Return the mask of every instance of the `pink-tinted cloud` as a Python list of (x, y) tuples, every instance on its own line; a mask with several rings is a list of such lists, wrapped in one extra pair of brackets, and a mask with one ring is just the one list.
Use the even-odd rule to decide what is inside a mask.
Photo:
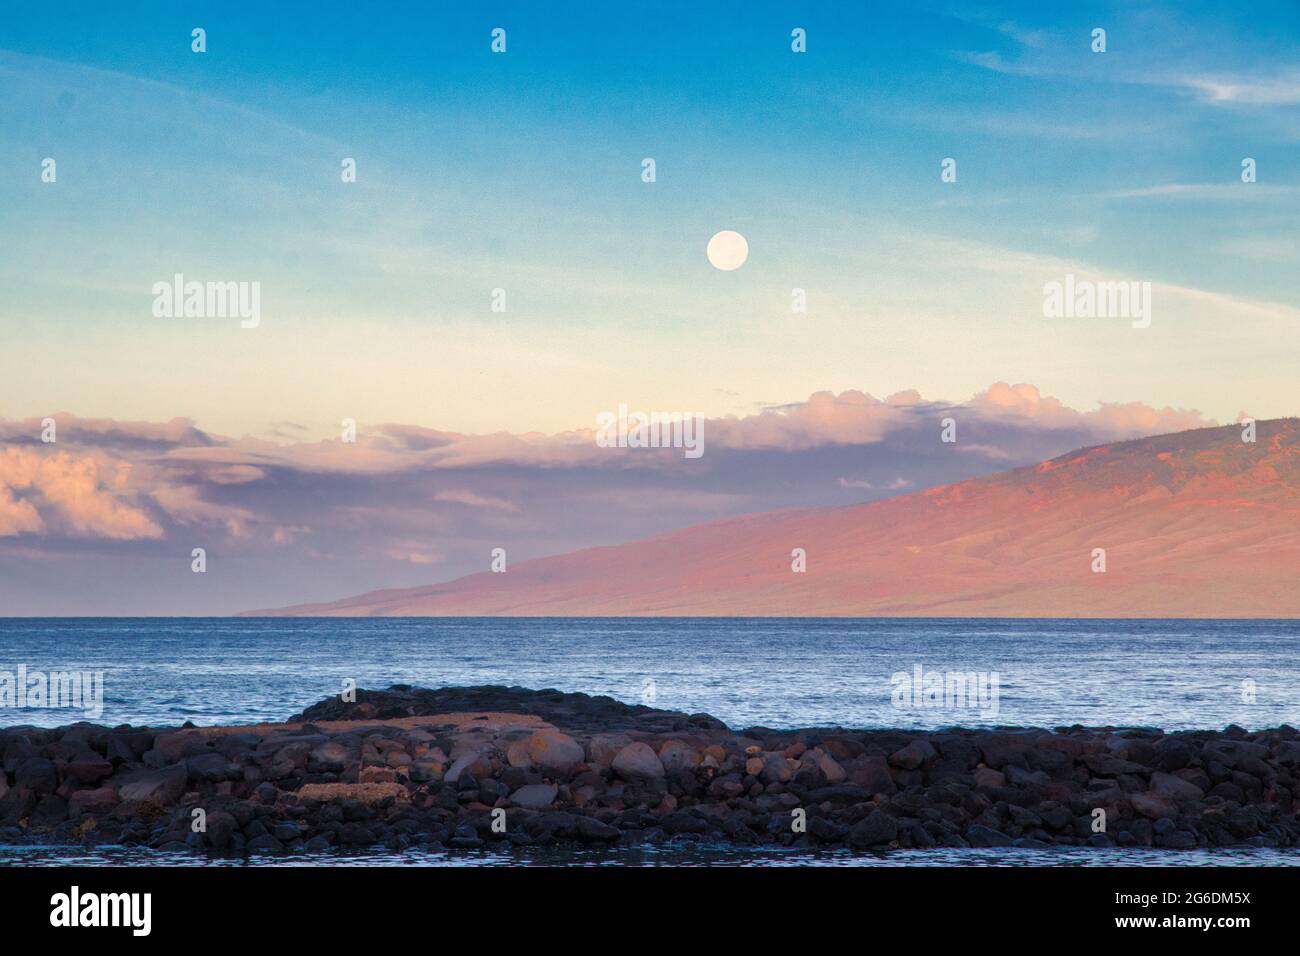
[(10, 518), (5, 525), (17, 528), (9, 534), (47, 532), (51, 523), (70, 536), (126, 540), (161, 538), (163, 531), (148, 515), (125, 501), (130, 472), (130, 463), (86, 455), (79, 455), (61, 451), (44, 455), (30, 449), (10, 447), (0, 457), (0, 485), (12, 506), (5, 509)]
[(1094, 431), (1099, 441), (1125, 439), (1202, 427), (1214, 424), (1196, 411), (1169, 408), (1159, 409), (1137, 402), (1119, 404), (1102, 402), (1097, 410), (1081, 412), (1068, 407), (1055, 398), (1042, 395), (1036, 386), (1028, 384), (1011, 385), (999, 381), (985, 391), (974, 396), (969, 404), (974, 410), (998, 414), (1013, 413), (1029, 420), (1057, 427), (1068, 427), (1081, 424)]
[(44, 530), (44, 522), (30, 501), (16, 499), (8, 487), (0, 484), (0, 536), (14, 536), (22, 534), (41, 534)]
[[(121, 421), (110, 419), (80, 418), (65, 411), (48, 416), (55, 424), (55, 435), (60, 442), (109, 448), (123, 446), (161, 446), (204, 445), (211, 444), (213, 440), (195, 426), (192, 420), (178, 417), (165, 422)], [(0, 420), (0, 442), (23, 442), (41, 434), (44, 429), (45, 419)]]

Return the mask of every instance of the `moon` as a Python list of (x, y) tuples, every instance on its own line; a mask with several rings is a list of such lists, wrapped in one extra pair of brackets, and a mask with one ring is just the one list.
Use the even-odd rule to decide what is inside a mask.
[(724, 230), (713, 235), (707, 245), (706, 254), (709, 261), (714, 267), (722, 271), (732, 271), (742, 266), (747, 259), (749, 250), (748, 243), (744, 236), (734, 231)]

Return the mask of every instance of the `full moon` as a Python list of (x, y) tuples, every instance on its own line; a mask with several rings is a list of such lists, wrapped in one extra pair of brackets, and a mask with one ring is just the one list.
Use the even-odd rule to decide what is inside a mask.
[(734, 231), (724, 230), (713, 235), (707, 245), (706, 254), (709, 261), (715, 268), (724, 271), (736, 270), (746, 262), (748, 254), (748, 244), (744, 236)]

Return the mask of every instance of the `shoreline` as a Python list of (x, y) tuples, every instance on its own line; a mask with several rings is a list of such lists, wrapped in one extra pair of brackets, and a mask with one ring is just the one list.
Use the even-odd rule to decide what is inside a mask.
[(83, 722), (59, 728), (10, 727), (0, 730), (0, 842), (138, 846), (219, 854), (309, 852), (351, 847), (476, 849), (491, 846), (633, 845), (695, 839), (743, 847), (840, 848), (873, 853), (894, 848), (1149, 847), (1170, 850), (1225, 847), (1300, 848), (1300, 733), (1293, 729), (1164, 732), (1147, 728), (878, 730), (730, 728), (707, 714), (686, 715), (584, 694), (488, 686), (426, 690), (397, 685), (384, 691), (358, 690), (353, 704), (331, 697), (278, 724), (198, 728), (110, 728)]

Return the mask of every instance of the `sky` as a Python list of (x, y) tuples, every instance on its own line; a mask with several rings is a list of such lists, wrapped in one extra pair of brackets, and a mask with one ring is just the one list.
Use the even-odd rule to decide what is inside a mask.
[[(25, 9), (0, 26), (0, 432), (0, 613), (217, 613), (439, 579), (479, 568), (484, 547), (501, 538), (532, 556), (737, 512), (900, 492), (1151, 429), (1297, 414), (1295, 364), (1300, 334), (1300, 9), (1293, 4), (635, 4), (391, 4), (387, 15), (324, 4), (73, 4)], [(699, 413), (742, 435), (682, 481), (702, 481), (685, 497), (659, 455), (574, 471), (567, 448), (618, 405)], [(985, 452), (923, 462), (900, 458), (907, 411), (980, 407), (1000, 423)], [(1044, 316), (1044, 286), (1067, 279), (1150, 283), (1150, 320)], [(259, 283), (260, 318), (156, 316), (154, 284), (180, 274), (190, 281)], [(227, 557), (226, 571), (159, 596), (156, 569), (202, 538)], [(737, 271), (715, 270), (703, 250), (725, 228), (746, 236), (750, 257)], [(492, 466), (473, 475), (427, 451), (470, 446)], [(847, 435), (808, 424), (861, 414), (870, 422)], [(41, 420), (53, 415), (64, 434), (54, 447), (38, 442)], [(357, 422), (359, 442), (337, 448), (342, 420)], [(376, 467), (399, 484), (376, 498)], [(206, 53), (191, 51), (193, 28), (206, 30)], [(491, 51), (493, 29), (506, 30), (505, 53)], [(789, 445), (763, 445), (776, 422)], [(41, 181), (44, 159), (56, 160), (56, 181)], [(794, 29), (806, 31), (806, 53), (791, 49)], [(1094, 28), (1105, 29), (1106, 52), (1092, 51)]]

